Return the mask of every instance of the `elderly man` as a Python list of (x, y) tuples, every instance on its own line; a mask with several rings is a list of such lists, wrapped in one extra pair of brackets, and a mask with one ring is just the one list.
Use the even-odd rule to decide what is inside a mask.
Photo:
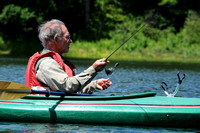
[(37, 90), (47, 90), (47, 89), (55, 91), (63, 91), (69, 93), (81, 92), (82, 93), (92, 94), (96, 89), (103, 90), (109, 87), (113, 83), (106, 79), (100, 79), (93, 81), (92, 80), (97, 74), (97, 72), (102, 71), (109, 62), (104, 59), (97, 60), (86, 70), (81, 73), (76, 75), (76, 69), (74, 65), (66, 59), (62, 57), (62, 54), (68, 52), (70, 47), (70, 43), (72, 43), (72, 39), (70, 37), (68, 30), (63, 22), (59, 20), (54, 19), (45, 23), (44, 23), (39, 26), (39, 38), (43, 45), (44, 49), (40, 52), (35, 53), (29, 60), (27, 67), (25, 80), (25, 84), (31, 88)]

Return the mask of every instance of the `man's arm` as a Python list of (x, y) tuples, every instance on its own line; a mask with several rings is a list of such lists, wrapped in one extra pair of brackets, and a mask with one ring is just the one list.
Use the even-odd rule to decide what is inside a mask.
[[(50, 57), (47, 58), (41, 62), (36, 73), (36, 75), (39, 81), (47, 85), (52, 89), (56, 91), (64, 91), (69, 93), (73, 93), (77, 92), (82, 91), (83, 88), (88, 85), (91, 81), (96, 75), (97, 73), (93, 66), (90, 67), (81, 73), (77, 75), (72, 77), (68, 77), (68, 76), (55, 60)], [(91, 88), (92, 93), (95, 90), (92, 88), (96, 88), (95, 84), (93, 82), (92, 86), (89, 86), (89, 89)], [(87, 89), (87, 91), (91, 91), (90, 90)]]

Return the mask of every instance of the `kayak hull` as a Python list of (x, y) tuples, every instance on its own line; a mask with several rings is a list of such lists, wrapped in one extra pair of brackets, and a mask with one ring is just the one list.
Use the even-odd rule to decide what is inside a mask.
[(43, 96), (30, 96), (20, 99), (7, 101), (1, 100), (0, 103), (0, 120), (3, 121), (26, 122), (33, 122), (68, 123), (91, 124), (119, 125), (126, 125), (149, 126), (156, 126), (179, 127), (199, 127), (200, 119), (200, 98), (191, 98), (169, 97), (155, 96), (155, 93), (142, 93), (142, 94), (119, 96), (90, 96), (86, 97), (80, 96), (68, 96), (64, 98), (61, 98), (57, 96), (51, 96), (47, 98)]

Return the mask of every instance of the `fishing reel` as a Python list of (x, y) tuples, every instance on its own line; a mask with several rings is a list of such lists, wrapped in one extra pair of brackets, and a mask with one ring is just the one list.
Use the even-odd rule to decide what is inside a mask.
[(117, 63), (113, 66), (115, 67), (105, 68), (105, 71), (107, 75), (111, 75), (115, 70), (115, 68), (120, 64), (118, 63)]
[[(180, 88), (180, 86), (182, 82), (185, 77), (185, 75), (184, 73), (182, 78), (180, 78), (179, 74), (181, 73), (179, 72), (177, 73), (178, 81), (175, 91), (172, 93), (168, 93), (168, 87), (166, 83), (164, 82), (161, 83), (161, 87), (162, 87), (166, 95), (170, 97), (174, 97), (176, 95)], [(164, 84), (165, 86), (166, 87), (163, 86)]]

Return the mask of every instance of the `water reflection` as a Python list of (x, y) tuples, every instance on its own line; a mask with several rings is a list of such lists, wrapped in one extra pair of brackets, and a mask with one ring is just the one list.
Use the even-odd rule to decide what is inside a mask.
[(10, 123), (4, 122), (0, 122), (0, 132), (6, 131), (11, 133), (15, 132), (18, 133), (26, 132), (33, 133), (45, 132), (52, 133), (65, 133), (69, 132), (78, 133), (122, 133), (141, 132), (147, 133), (154, 132), (171, 132), (169, 133), (175, 132), (188, 133), (192, 133), (199, 132), (200, 130), (198, 129), (193, 129), (177, 128), (157, 127), (144, 127), (124, 126), (109, 126), (103, 125), (99, 126), (95, 125), (73, 124), (57, 124), (33, 123), (20, 123), (8, 122)]

